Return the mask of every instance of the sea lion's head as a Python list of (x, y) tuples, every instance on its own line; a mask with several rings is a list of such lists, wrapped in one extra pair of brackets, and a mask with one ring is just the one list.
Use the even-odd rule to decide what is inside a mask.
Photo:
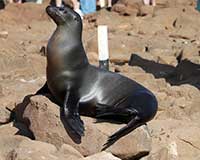
[(70, 25), (72, 27), (78, 26), (82, 26), (82, 22), (81, 18), (78, 13), (77, 13), (72, 9), (71, 8), (66, 6), (64, 7), (48, 6), (46, 9), (47, 14), (51, 17), (58, 26), (68, 24), (66, 25)]

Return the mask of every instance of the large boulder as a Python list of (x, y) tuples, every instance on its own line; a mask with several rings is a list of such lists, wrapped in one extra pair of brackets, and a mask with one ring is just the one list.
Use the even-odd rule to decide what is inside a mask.
[(0, 128), (0, 137), (6, 135), (8, 136), (9, 134), (11, 136), (17, 134), (17, 131), (18, 133), (19, 129), (13, 126), (15, 125), (12, 123), (7, 123), (9, 124), (1, 125)]
[(22, 123), (18, 123), (10, 122), (12, 123), (8, 123), (0, 126), (0, 136), (5, 136), (3, 135), (11, 136), (18, 135), (22, 135), (26, 137), (33, 138), (33, 135), (32, 134), (26, 126), (27, 125), (25, 125)]
[(114, 156), (110, 153), (105, 152), (102, 152), (89, 156), (88, 157), (79, 159), (80, 160), (120, 160), (120, 159)]
[(19, 148), (15, 148), (10, 154), (10, 157), (15, 157), (14, 160), (20, 160), (24, 159), (37, 160), (45, 159), (52, 160), (58, 160), (56, 159), (63, 160), (73, 160), (78, 159), (83, 157), (81, 154), (72, 147), (67, 145), (62, 146), (60, 150), (57, 150), (55, 146), (44, 142), (27, 140), (26, 141), (22, 141), (18, 147)]
[(179, 159), (184, 160), (193, 159), (199, 155), (200, 155), (200, 139), (199, 134), (200, 128), (197, 123), (194, 122), (189, 120), (180, 120), (170, 119), (167, 119), (163, 120), (154, 120), (149, 123), (150, 127), (150, 131), (152, 136), (152, 151), (150, 155), (151, 155), (153, 160), (168, 160), (175, 159), (175, 160)]
[(183, 5), (183, 6), (194, 5), (195, 3), (195, 1), (191, 0), (156, 0), (156, 4), (159, 6), (166, 7), (178, 6)]
[(5, 107), (1, 107), (0, 105), (0, 125), (5, 123), (9, 122), (10, 118), (10, 111), (8, 111)]
[(53, 160), (58, 160), (56, 159), (63, 160), (73, 160), (81, 158), (83, 158), (83, 156), (71, 146), (65, 144), (58, 150), (54, 145), (43, 142), (38, 141), (34, 141), (22, 136), (14, 136), (8, 135), (10, 136), (5, 135), (1, 135), (0, 140), (0, 156), (1, 160), (23, 160), (21, 159), (38, 160), (44, 159)]
[[(110, 135), (123, 126), (125, 124), (115, 124), (106, 122), (96, 123), (96, 119), (91, 118), (87, 117), (81, 117), (84, 122), (85, 128), (85, 135), (80, 142), (72, 136), (73, 135), (67, 134), (67, 129), (66, 129), (63, 121), (61, 121), (59, 107), (53, 103), (47, 98), (43, 96), (34, 96), (29, 98), (29, 103), (25, 103), (25, 106), (21, 105), (17, 110), (18, 119), (22, 121), (28, 126), (30, 130), (33, 134), (35, 139), (41, 141), (48, 142), (55, 145), (58, 149), (64, 144), (68, 144), (72, 146), (85, 156), (91, 155), (101, 151), (104, 143), (106, 143), (108, 136)], [(145, 126), (144, 126), (135, 130), (129, 134), (119, 140), (113, 145), (106, 150), (107, 151), (112, 153), (118, 157), (123, 158), (121, 159), (134, 157), (139, 155), (142, 156), (148, 154), (151, 149), (151, 139), (147, 130)], [(79, 144), (74, 143), (73, 140), (77, 142), (81, 143)], [(23, 115), (20, 116), (21, 111), (23, 111)]]
[(135, 15), (135, 16), (140, 14), (140, 8), (142, 4), (140, 0), (133, 1), (125, 0), (120, 0), (114, 5), (112, 10), (119, 13), (121, 15)]
[(28, 138), (20, 136), (15, 136), (7, 135), (9, 136), (5, 135), (1, 135), (0, 138), (0, 155), (2, 158), (2, 160), (5, 160), (8, 155), (13, 151), (13, 149), (18, 147), (20, 143), (24, 140), (27, 140)]

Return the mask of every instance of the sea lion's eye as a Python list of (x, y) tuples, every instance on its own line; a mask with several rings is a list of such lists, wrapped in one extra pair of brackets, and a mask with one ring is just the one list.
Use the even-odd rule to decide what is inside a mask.
[(59, 7), (60, 12), (61, 11), (64, 11), (64, 7)]

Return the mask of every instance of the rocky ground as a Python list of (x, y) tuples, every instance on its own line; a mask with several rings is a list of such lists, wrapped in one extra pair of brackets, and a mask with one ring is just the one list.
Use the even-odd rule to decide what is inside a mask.
[[(104, 152), (101, 152), (102, 145), (106, 142), (108, 136), (124, 124), (114, 124), (106, 122), (96, 123), (96, 120), (88, 117), (82, 117), (86, 128), (86, 132), (81, 144), (75, 144), (68, 135), (66, 130), (60, 117), (59, 108), (45, 97), (41, 96), (31, 96), (45, 83), (46, 52), (45, 48), (48, 40), (55, 28), (54, 24), (48, 17), (45, 12), (48, 1), (41, 5), (31, 3), (23, 4), (12, 4), (7, 6), (5, 10), (0, 10), (0, 121), (0, 160), (20, 160), (24, 159), (39, 160), (43, 159), (54, 160), (58, 159), (73, 160), (101, 160), (116, 160), (120, 159), (137, 160), (200, 160), (200, 91), (200, 32), (199, 28), (200, 24), (200, 13), (195, 10), (195, 0), (157, 0), (157, 7), (143, 6), (140, 0), (131, 1), (125, 0), (119, 0), (111, 12), (104, 10), (100, 10), (96, 14), (87, 16), (84, 20), (83, 42), (90, 61), (93, 65), (98, 65), (97, 44), (97, 27), (100, 23), (108, 25), (109, 31), (109, 43), (111, 67), (110, 70), (129, 77), (139, 82), (154, 92), (158, 99), (159, 103), (159, 110), (155, 118), (146, 125), (137, 129), (130, 134), (122, 138), (115, 144)], [(12, 113), (8, 110), (14, 110), (15, 114)], [(7, 124), (14, 117), (15, 120)]]

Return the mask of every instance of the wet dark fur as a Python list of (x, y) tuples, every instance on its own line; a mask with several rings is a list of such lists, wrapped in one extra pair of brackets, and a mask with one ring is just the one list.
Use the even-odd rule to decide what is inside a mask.
[(98, 118), (107, 118), (126, 123), (128, 124), (119, 130), (117, 132), (110, 136), (106, 144), (104, 145), (103, 150), (110, 146), (123, 136), (124, 136), (153, 118), (157, 111), (157, 101), (154, 95), (146, 88), (132, 80), (119, 74), (103, 70), (89, 64), (85, 51), (82, 44), (82, 21), (79, 15), (71, 9), (67, 7), (63, 8), (57, 8), (50, 5), (47, 9), (48, 15), (52, 18), (57, 25), (56, 31), (53, 34), (49, 41), (47, 49), (47, 83), (35, 94), (40, 94), (51, 93), (57, 104), (62, 107), (63, 116), (70, 129), (75, 134), (82, 137), (84, 134), (84, 125), (79, 114)]

